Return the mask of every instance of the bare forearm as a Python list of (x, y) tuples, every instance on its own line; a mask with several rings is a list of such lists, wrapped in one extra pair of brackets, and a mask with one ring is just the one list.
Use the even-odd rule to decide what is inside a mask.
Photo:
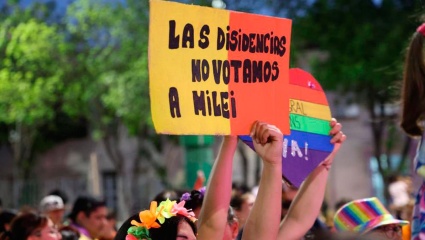
[(259, 191), (255, 202), (244, 228), (243, 240), (258, 239), (276, 239), (279, 227), (281, 206), (282, 182), (282, 164), (271, 164), (265, 163), (263, 169), (259, 187)]
[(222, 236), (226, 222), (231, 195), (232, 171), (233, 156), (236, 150), (237, 142), (237, 137), (224, 137), (222, 145), (217, 159), (214, 164), (206, 189), (206, 194), (204, 199), (199, 221), (199, 239), (220, 239), (220, 234)]
[(300, 188), (298, 193), (293, 202), (285, 218), (282, 222), (279, 233), (278, 239), (283, 240), (299, 239), (309, 230), (318, 216), (323, 202), (326, 186), (329, 171), (326, 167), (321, 165), (316, 168), (306, 179)]

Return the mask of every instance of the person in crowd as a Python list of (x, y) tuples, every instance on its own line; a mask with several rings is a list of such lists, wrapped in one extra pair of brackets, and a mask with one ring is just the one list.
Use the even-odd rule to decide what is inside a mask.
[(425, 22), (416, 29), (411, 39), (405, 57), (401, 98), (402, 111), (400, 124), (405, 133), (412, 137), (421, 138), (417, 151), (415, 159), (415, 168), (417, 175), (423, 178), (422, 184), (419, 189), (416, 196), (412, 220), (412, 240), (425, 239), (425, 157), (424, 134), (425, 106), (425, 73), (424, 52)]
[[(298, 189), (292, 186), (285, 184), (284, 183), (282, 190), (282, 208), (281, 219), (284, 219), (288, 213), (290, 207), (296, 196), (298, 192)], [(316, 239), (316, 236), (322, 235), (328, 231), (328, 228), (324, 222), (319, 219), (319, 217), (317, 217), (314, 221), (313, 225), (311, 227), (304, 236), (304, 239)]]
[(100, 240), (113, 240), (117, 232), (116, 225), (117, 222), (115, 212), (111, 211), (110, 210), (106, 218), (107, 220), (106, 224), (101, 234)]
[(48, 195), (41, 200), (39, 209), (41, 213), (42, 213), (49, 217), (52, 221), (54, 225), (58, 228), (62, 227), (64, 218), (65, 210), (65, 206), (61, 197), (54, 195)]
[(59, 196), (62, 200), (65, 206), (67, 206), (68, 202), (68, 197), (67, 195), (63, 190), (59, 189), (54, 189), (48, 193), (48, 195), (52, 195)]
[(334, 217), (334, 225), (337, 231), (344, 232), (344, 231), (357, 233), (363, 235), (374, 237), (378, 239), (386, 240), (384, 239), (402, 240), (402, 226), (408, 224), (408, 221), (396, 219), (390, 213), (380, 201), (375, 197), (354, 200), (341, 207), (336, 213)]
[(198, 219), (201, 210), (204, 198), (206, 187), (202, 187), (198, 189), (193, 189), (192, 191), (183, 193), (180, 198), (179, 200), (181, 201), (185, 201), (185, 208), (190, 209), (194, 212), (196, 218), (197, 217)]
[(140, 240), (144, 239), (159, 240), (196, 240), (197, 230), (195, 223), (196, 219), (194, 213), (184, 207), (185, 200), (180, 202), (168, 200), (160, 202), (159, 205), (156, 201), (152, 201), (150, 205), (150, 209), (142, 211), (138, 214), (133, 215), (122, 224), (115, 238), (117, 240)]
[[(195, 217), (199, 217), (202, 207), (205, 195), (206, 187), (202, 187), (196, 191), (195, 189), (190, 192), (186, 192), (181, 196), (180, 201), (185, 201), (184, 208), (191, 209), (195, 213)], [(223, 240), (234, 240), (237, 238), (239, 230), (239, 221), (237, 217), (233, 208), (229, 206), (227, 213), (227, 223), (224, 229)]]
[(0, 237), (1, 240), (58, 240), (62, 239), (61, 234), (58, 232), (53, 223), (46, 215), (38, 214), (31, 212), (18, 215), (11, 223), (10, 231), (3, 233)]
[(402, 218), (402, 212), (404, 211), (411, 201), (410, 192), (410, 187), (407, 183), (401, 176), (395, 175), (390, 175), (389, 180), (388, 191), (391, 197), (391, 202), (390, 209), (394, 211), (395, 213), (395, 217), (398, 218)]
[(13, 210), (10, 210), (6, 209), (0, 212), (0, 234), (2, 233), (10, 230), (10, 225), (13, 219), (17, 216), (17, 212)]
[(89, 196), (81, 196), (76, 199), (69, 217), (71, 221), (71, 226), (75, 228), (79, 231), (80, 235), (80, 240), (86, 240), (95, 239), (100, 237), (102, 232), (106, 225), (106, 219), (108, 212), (105, 201)]
[(239, 222), (239, 230), (241, 230), (245, 224), (245, 223), (254, 204), (255, 200), (255, 195), (250, 192), (251, 191), (241, 192), (233, 191), (233, 192), (230, 204), (234, 209), (237, 218)]

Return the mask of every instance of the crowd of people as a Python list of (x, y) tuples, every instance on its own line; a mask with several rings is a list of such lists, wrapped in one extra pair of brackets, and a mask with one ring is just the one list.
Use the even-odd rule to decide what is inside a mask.
[[(334, 149), (329, 155), (307, 178), (298, 190), (282, 182), (282, 161), (283, 135), (275, 126), (261, 122), (254, 123), (251, 134), (256, 151), (263, 161), (262, 176), (257, 191), (250, 191), (249, 189), (232, 185), (232, 164), (238, 141), (237, 136), (224, 136), (222, 145), (206, 186), (198, 185), (202, 187), (186, 192), (167, 190), (160, 193), (153, 199), (148, 210), (144, 210), (131, 216), (117, 229), (114, 221), (108, 221), (109, 212), (105, 202), (94, 197), (81, 196), (76, 199), (69, 212), (65, 215), (65, 202), (60, 190), (41, 199), (38, 210), (17, 212), (4, 210), (0, 213), (1, 233), (0, 239), (78, 239), (82, 240), (93, 239), (133, 239), (185, 239), (189, 240), (200, 239), (221, 239), (225, 240), (248, 239), (328, 239), (333, 231), (318, 218), (322, 205), (329, 171), (336, 154), (347, 137), (341, 132), (342, 125), (333, 118), (330, 122), (332, 129), (329, 134), (333, 136), (331, 141), (334, 145)], [(362, 222), (354, 224), (346, 218), (346, 212), (352, 209), (350, 203), (346, 203), (334, 218), (338, 220), (337, 230), (348, 230), (354, 233), (361, 233), (359, 226), (367, 220), (380, 218), (389, 212), (384, 209)], [(405, 224), (405, 222), (389, 217), (385, 225), (394, 226)], [(382, 232), (393, 230), (397, 235), (398, 228), (394, 227), (389, 230), (383, 227)], [(373, 203), (380, 203), (375, 197)], [(378, 222), (374, 227), (382, 226)]]
[[(403, 231), (410, 222), (401, 218), (409, 218), (408, 214), (403, 215), (405, 207), (410, 205), (409, 184), (398, 177), (392, 178), (389, 191), (393, 197), (393, 201), (388, 210), (376, 197), (348, 200), (338, 203), (338, 209), (334, 215), (332, 227), (320, 218), (329, 172), (336, 154), (346, 139), (340, 124), (333, 118), (330, 122), (333, 150), (325, 160), (311, 172), (298, 189), (286, 184), (282, 179), (283, 136), (279, 129), (271, 124), (257, 121), (252, 126), (251, 135), (255, 150), (263, 162), (261, 177), (257, 191), (250, 191), (232, 186), (232, 164), (238, 141), (237, 136), (224, 136), (220, 150), (206, 185), (197, 183), (193, 190), (184, 193), (171, 190), (163, 191), (153, 199), (149, 207), (131, 216), (118, 226), (103, 200), (89, 196), (81, 196), (76, 199), (70, 211), (66, 215), (65, 205), (66, 199), (58, 192), (54, 192), (43, 198), (37, 210), (24, 210), (19, 212), (3, 209), (0, 213), (0, 240), (66, 239), (85, 240), (89, 239), (144, 240), (190, 240), (201, 239), (222, 240), (276, 239), (280, 240), (305, 239), (425, 239), (425, 180), (417, 196), (412, 221), (412, 231)], [(424, 138), (423, 126), (425, 107), (425, 67), (423, 55), (423, 40), (425, 36), (425, 23), (418, 28), (413, 37), (407, 53), (403, 83), (402, 112), (401, 126), (406, 133), (412, 136)], [(416, 157), (416, 169), (419, 176), (425, 177), (425, 147), (421, 138)]]

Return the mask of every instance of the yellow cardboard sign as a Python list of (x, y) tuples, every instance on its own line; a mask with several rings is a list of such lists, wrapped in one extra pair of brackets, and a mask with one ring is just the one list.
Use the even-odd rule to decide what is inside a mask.
[(289, 133), (289, 82), (288, 78), (291, 25), (291, 20), (183, 4), (156, 0), (150, 1), (149, 59), (150, 91), (152, 116), (155, 128), (158, 133), (175, 134), (230, 134), (235, 135), (248, 134), (253, 121), (259, 120), (274, 124), (285, 133)]

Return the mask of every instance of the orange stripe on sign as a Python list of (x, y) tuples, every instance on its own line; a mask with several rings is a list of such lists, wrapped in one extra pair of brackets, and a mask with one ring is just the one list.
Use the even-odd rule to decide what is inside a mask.
[(327, 98), (326, 100), (326, 95), (322, 92), (304, 87), (299, 86), (290, 84), (289, 87), (289, 98), (308, 102), (320, 104), (324, 105), (328, 105)]

